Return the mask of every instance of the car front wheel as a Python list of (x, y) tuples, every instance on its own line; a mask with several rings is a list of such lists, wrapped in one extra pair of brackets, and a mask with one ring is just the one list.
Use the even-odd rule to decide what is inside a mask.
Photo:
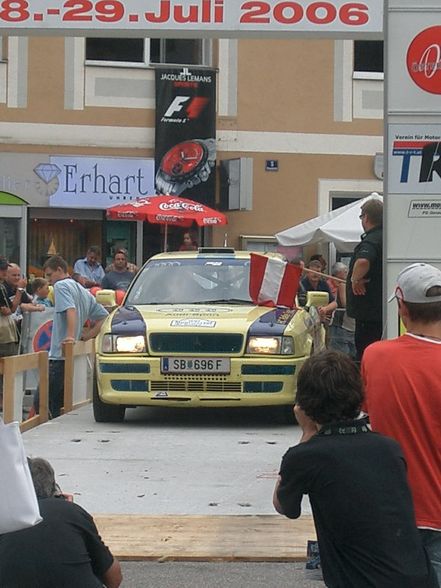
[(97, 384), (95, 376), (93, 386), (93, 410), (95, 421), (100, 423), (117, 422), (123, 422), (125, 414), (125, 406), (114, 405), (103, 403), (99, 397)]

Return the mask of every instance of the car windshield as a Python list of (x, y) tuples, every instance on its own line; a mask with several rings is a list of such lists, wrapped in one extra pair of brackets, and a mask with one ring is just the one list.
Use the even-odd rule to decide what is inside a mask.
[(192, 304), (209, 303), (252, 304), (249, 294), (249, 259), (221, 258), (199, 258), (185, 259), (169, 258), (171, 259), (151, 260), (138, 275), (130, 288), (124, 305), (167, 304), (194, 303)]

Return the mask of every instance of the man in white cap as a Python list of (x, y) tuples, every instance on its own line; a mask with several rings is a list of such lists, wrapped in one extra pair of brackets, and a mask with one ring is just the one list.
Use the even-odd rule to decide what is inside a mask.
[(362, 362), (362, 374), (365, 385), (366, 401), (365, 408), (369, 415), (372, 429), (392, 437), (401, 444), (408, 466), (408, 477), (413, 496), (417, 525), (441, 586), (441, 271), (433, 266), (423, 263), (415, 263), (402, 270), (398, 277), (394, 294), (389, 301), (396, 297), (400, 317), (407, 331), (404, 335), (394, 339), (376, 342), (365, 350)]

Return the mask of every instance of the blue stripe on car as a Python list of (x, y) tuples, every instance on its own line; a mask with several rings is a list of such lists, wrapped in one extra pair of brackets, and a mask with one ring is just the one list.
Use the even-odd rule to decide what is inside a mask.
[(250, 327), (248, 332), (248, 336), (282, 336), (288, 323), (291, 321), (297, 311), (295, 309), (277, 308), (273, 308), (256, 320)]
[(112, 318), (112, 323), (111, 330), (112, 334), (121, 335), (146, 335), (146, 326), (141, 314), (134, 306), (123, 306), (116, 310)]

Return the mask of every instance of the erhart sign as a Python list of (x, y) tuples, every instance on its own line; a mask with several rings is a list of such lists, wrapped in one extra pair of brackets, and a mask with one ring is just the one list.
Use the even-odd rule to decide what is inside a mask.
[(267, 33), (285, 35), (290, 32), (318, 33), (333, 36), (343, 33), (347, 36), (361, 36), (372, 35), (380, 38), (383, 28), (383, 0), (352, 1), (348, 0), (268, 0), (264, 1), (220, 0), (77, 0), (40, 0), (32, 2), (28, 0), (0, 2), (0, 34), (24, 34), (28, 31), (42, 32), (63, 30), (63, 34), (86, 35), (91, 31), (109, 31), (114, 35), (139, 31), (148, 31), (148, 36), (169, 36), (181, 31), (199, 36), (210, 36), (223, 37)]
[(34, 168), (34, 173), (45, 183), (50, 207), (63, 207), (104, 209), (115, 204), (129, 202), (139, 197), (154, 194), (154, 159), (114, 158), (50, 156), (49, 163), (40, 164)]

